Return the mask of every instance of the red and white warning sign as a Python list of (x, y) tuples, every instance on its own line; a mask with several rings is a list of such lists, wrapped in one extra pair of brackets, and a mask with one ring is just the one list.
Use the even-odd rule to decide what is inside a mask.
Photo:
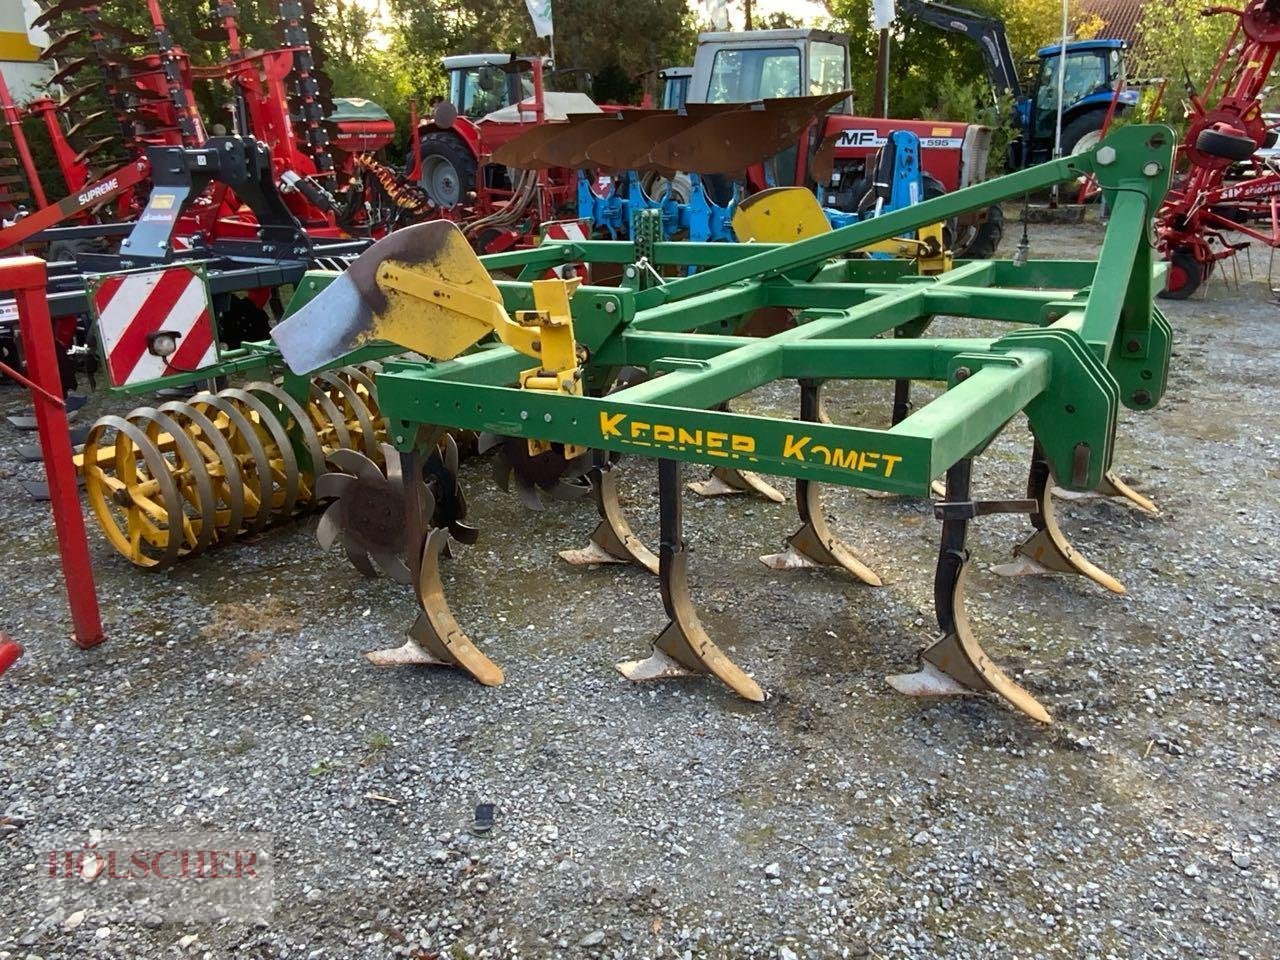
[[(542, 225), (541, 240), (576, 242), (584, 241), (590, 238), (591, 225), (584, 221), (575, 219), (571, 220), (549, 221)], [(572, 262), (550, 268), (549, 276), (558, 276), (562, 278), (581, 277), (584, 283), (590, 283), (590, 270), (586, 263)]]
[[(187, 264), (110, 275), (91, 281), (89, 290), (108, 376), (113, 386), (129, 386), (198, 370), (216, 362), (215, 330), (204, 274), (198, 265)], [(160, 355), (176, 340), (176, 346), (168, 356)], [(159, 334), (171, 334), (174, 341), (168, 341)]]

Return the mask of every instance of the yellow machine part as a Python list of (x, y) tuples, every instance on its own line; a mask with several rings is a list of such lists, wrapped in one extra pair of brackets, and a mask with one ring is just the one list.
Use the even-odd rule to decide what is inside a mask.
[(832, 231), (831, 227), (814, 193), (803, 187), (777, 187), (767, 189), (744, 199), (735, 210), (732, 220), (734, 232), (740, 242), (773, 243), (791, 243)]
[[(830, 232), (832, 228), (815, 194), (803, 187), (774, 187), (746, 198), (737, 208), (731, 221), (735, 234), (742, 242), (775, 243), (789, 243)], [(942, 272), (951, 268), (951, 254), (943, 248), (942, 224), (933, 224), (919, 230), (915, 238), (905, 237), (890, 238), (859, 249), (860, 253), (885, 253), (895, 257), (917, 259), (920, 273), (929, 274)]]

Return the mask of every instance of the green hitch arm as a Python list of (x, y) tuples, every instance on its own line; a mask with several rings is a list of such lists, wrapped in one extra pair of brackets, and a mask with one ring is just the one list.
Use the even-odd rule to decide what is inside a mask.
[(746, 280), (777, 275), (825, 261), (855, 249), (975, 210), (1093, 173), (1105, 191), (1118, 189), (1125, 180), (1126, 188), (1147, 194), (1148, 209), (1154, 210), (1167, 189), (1174, 139), (1171, 129), (1160, 124), (1124, 127), (1090, 152), (1063, 158), (1019, 171), (877, 217), (650, 288), (637, 294), (637, 306), (642, 309), (680, 300)]

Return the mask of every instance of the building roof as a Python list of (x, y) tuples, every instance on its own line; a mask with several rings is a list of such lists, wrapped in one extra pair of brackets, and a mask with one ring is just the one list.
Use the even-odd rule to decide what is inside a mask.
[(1100, 38), (1112, 38), (1124, 40), (1133, 45), (1137, 39), (1138, 27), (1143, 6), (1143, 0), (1083, 0), (1079, 8), (1084, 15), (1094, 14), (1104, 21), (1104, 26), (1097, 35)]

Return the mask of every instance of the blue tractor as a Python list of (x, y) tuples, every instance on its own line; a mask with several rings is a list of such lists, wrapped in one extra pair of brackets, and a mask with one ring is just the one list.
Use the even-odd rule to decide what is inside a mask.
[(1052, 159), (1055, 141), (1059, 70), (1063, 70), (1062, 152), (1067, 155), (1086, 151), (1097, 145), (1116, 88), (1121, 87), (1116, 112), (1135, 106), (1140, 96), (1136, 90), (1123, 90), (1125, 42), (1114, 38), (1068, 42), (1063, 56), (1062, 44), (1048, 45), (1037, 52), (1037, 75), (1029, 89), (1023, 88), (1002, 22), (966, 9), (924, 0), (907, 0), (899, 6), (899, 12), (945, 31), (963, 34), (978, 44), (995, 96), (1009, 90), (1015, 101), (1015, 112), (1020, 138), (1010, 146), (1009, 169), (1016, 169)]

